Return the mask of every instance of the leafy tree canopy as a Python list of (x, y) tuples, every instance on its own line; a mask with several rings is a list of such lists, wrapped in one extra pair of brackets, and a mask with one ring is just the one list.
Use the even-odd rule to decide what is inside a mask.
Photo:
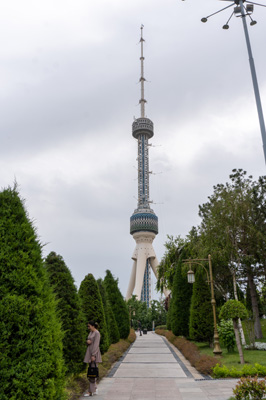
[(248, 317), (248, 312), (245, 307), (240, 301), (234, 300), (229, 300), (222, 306), (219, 317), (226, 320), (231, 319), (239, 319), (237, 318), (243, 319)]

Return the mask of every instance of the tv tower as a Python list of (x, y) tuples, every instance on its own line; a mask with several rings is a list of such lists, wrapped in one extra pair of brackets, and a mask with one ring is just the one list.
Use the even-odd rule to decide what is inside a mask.
[(132, 256), (133, 264), (130, 280), (126, 297), (127, 300), (131, 298), (134, 293), (138, 300), (145, 301), (148, 306), (151, 298), (151, 267), (157, 278), (157, 271), (158, 261), (154, 250), (152, 244), (155, 237), (158, 233), (158, 218), (154, 212), (150, 207), (149, 192), (149, 147), (150, 145), (148, 141), (153, 137), (153, 122), (145, 116), (145, 110), (144, 84), (145, 80), (144, 76), (143, 35), (143, 24), (141, 27), (141, 36), (140, 40), (141, 46), (141, 75), (140, 79), (141, 89), (141, 97), (139, 101), (141, 113), (140, 118), (135, 119), (132, 125), (132, 135), (138, 142), (138, 202), (137, 207), (130, 219), (130, 233), (136, 241), (136, 246)]

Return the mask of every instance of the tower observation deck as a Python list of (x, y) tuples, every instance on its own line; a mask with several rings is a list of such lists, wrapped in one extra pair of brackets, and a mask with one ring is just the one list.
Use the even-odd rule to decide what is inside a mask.
[(126, 298), (129, 299), (134, 293), (140, 301), (140, 299), (146, 302), (148, 306), (151, 298), (150, 287), (150, 268), (152, 268), (156, 276), (158, 263), (152, 244), (153, 240), (158, 233), (158, 218), (154, 212), (150, 207), (149, 186), (149, 140), (154, 136), (153, 122), (145, 116), (145, 107), (146, 101), (144, 95), (144, 86), (145, 80), (144, 76), (143, 35), (143, 24), (141, 27), (141, 36), (140, 40), (141, 46), (141, 75), (140, 79), (141, 89), (141, 97), (139, 101), (141, 110), (141, 116), (133, 121), (132, 128), (132, 136), (137, 139), (138, 147), (138, 202), (137, 207), (130, 219), (130, 233), (136, 241), (136, 246), (132, 258), (134, 262)]

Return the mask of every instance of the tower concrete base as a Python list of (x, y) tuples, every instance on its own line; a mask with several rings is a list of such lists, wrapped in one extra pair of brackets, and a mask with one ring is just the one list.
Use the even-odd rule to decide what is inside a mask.
[(132, 256), (133, 262), (132, 270), (128, 289), (126, 297), (126, 300), (130, 299), (134, 293), (139, 301), (141, 298), (141, 294), (146, 264), (148, 258), (153, 271), (157, 279), (157, 268), (159, 264), (154, 250), (152, 244), (155, 237), (155, 233), (150, 232), (146, 231), (141, 232), (137, 232), (133, 234), (133, 238), (134, 238), (136, 242), (136, 246)]

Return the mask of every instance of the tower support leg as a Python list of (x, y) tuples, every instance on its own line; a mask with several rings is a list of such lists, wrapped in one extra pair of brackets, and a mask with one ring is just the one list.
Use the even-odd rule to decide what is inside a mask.
[(134, 260), (131, 273), (130, 280), (127, 292), (126, 299), (127, 300), (129, 300), (132, 296), (134, 289), (135, 285), (136, 273), (137, 262), (138, 261)]
[(143, 250), (143, 252), (139, 251), (137, 261), (136, 278), (135, 293), (139, 301), (141, 298), (141, 294), (143, 283), (144, 276), (146, 265), (147, 256)]

